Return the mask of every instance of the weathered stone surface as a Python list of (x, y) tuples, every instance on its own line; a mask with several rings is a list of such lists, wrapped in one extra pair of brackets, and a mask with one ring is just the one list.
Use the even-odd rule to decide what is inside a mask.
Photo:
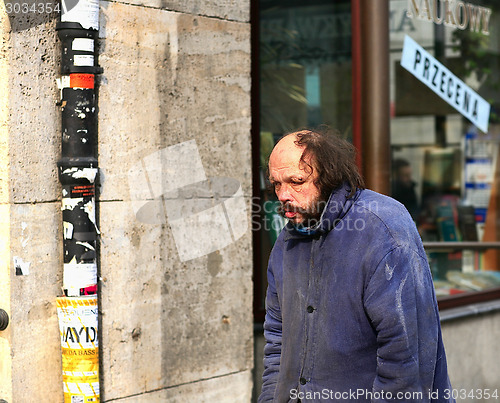
[[(10, 206), (7, 204), (0, 204), (0, 262), (1, 266), (0, 275), (0, 287), (2, 291), (0, 293), (0, 308), (7, 312), (9, 318), (12, 314), (11, 309), (11, 279), (10, 228)], [(12, 358), (11, 354), (12, 332), (12, 327), (10, 324), (5, 330), (0, 332), (0, 397), (8, 401), (12, 401)]]
[(196, 0), (125, 0), (123, 3), (149, 7), (160, 8), (167, 10), (189, 14), (220, 18), (226, 20), (249, 22), (250, 16), (250, 4), (248, 1), (230, 0), (206, 0), (202, 1)]
[[(498, 375), (500, 371), (500, 363), (497, 354), (492, 354), (491, 347), (497, 345), (500, 332), (500, 311), (453, 321), (447, 321), (442, 324), (443, 340), (446, 349), (450, 379), (453, 388), (458, 390), (475, 391), (479, 389), (488, 390), (491, 395), (495, 389), (499, 394), (498, 383)], [(477, 401), (490, 401), (480, 399)]]
[[(38, 203), (36, 204), (15, 204), (10, 206), (10, 261), (7, 267), (11, 281), (11, 322), (10, 326), (11, 336), (12, 370), (12, 402), (45, 401), (62, 402), (61, 344), (56, 309), (56, 297), (62, 293), (62, 236), (59, 230), (61, 219), (60, 203)], [(24, 275), (16, 275), (15, 262), (22, 267)]]
[[(247, 11), (248, 2), (230, 1), (148, 3), (144, 6), (102, 1), (99, 51), (104, 73), (99, 79), (99, 133), (100, 199), (98, 206), (100, 221), (102, 345), (103, 398), (123, 400), (131, 396), (160, 396), (170, 401), (202, 401), (206, 396), (216, 402), (250, 401), (253, 341), (252, 322), (252, 264), (250, 222), (251, 166), (250, 135), (250, 30)], [(60, 341), (55, 299), (61, 292), (63, 267), (62, 244), (61, 189), (57, 175), (57, 162), (60, 157), (61, 132), (56, 79), (59, 74), (60, 47), (55, 28), (55, 15), (7, 17), (1, 9), (0, 71), (0, 196), (1, 306), (11, 315), (11, 324), (0, 336), (0, 398), (12, 402), (47, 401), (53, 403), (63, 402)], [(158, 151), (188, 141), (195, 141), (204, 176), (228, 178), (221, 186), (221, 201), (207, 189), (196, 195), (216, 206), (229, 200), (236, 184), (241, 186), (243, 209), (224, 212), (230, 229), (244, 228), (229, 244), (194, 259), (182, 261), (171, 226), (164, 216), (149, 224), (139, 221), (131, 203), (128, 171)], [(212, 240), (201, 231), (192, 248)], [(15, 262), (30, 271), (16, 276)], [(180, 189), (180, 202), (193, 196)], [(193, 172), (189, 164), (183, 175), (188, 179)], [(180, 204), (181, 216), (189, 211)]]
[(167, 401), (171, 403), (199, 402), (238, 403), (247, 403), (251, 401), (251, 395), (247, 386), (251, 376), (250, 371), (244, 371), (235, 374), (231, 374), (219, 378), (200, 381), (164, 390), (157, 391), (117, 400), (121, 403), (163, 403)]
[[(183, 401), (181, 385), (249, 370), (252, 365), (252, 325), (251, 236), (249, 223), (246, 235), (220, 250), (186, 261), (182, 261), (165, 211), (159, 210), (151, 223), (140, 222), (131, 205), (131, 189), (145, 188), (152, 199), (162, 196), (171, 174), (177, 182), (189, 183), (197, 168), (207, 177), (233, 178), (246, 195), (245, 208), (239, 214), (249, 222), (251, 183), (250, 128), (250, 58), (249, 25), (116, 3), (103, 3), (100, 62), (104, 69), (99, 92), (99, 159), (102, 170), (100, 216), (103, 245), (101, 252), (103, 331), (103, 385), (105, 400), (135, 395), (152, 396), (151, 391), (168, 388), (168, 398)], [(196, 155), (185, 155), (193, 168), (171, 173), (169, 164), (163, 165), (157, 154), (166, 148), (194, 140)], [(178, 212), (188, 215), (194, 207), (181, 201), (183, 197), (192, 201), (193, 194), (181, 189), (167, 195), (179, 199)], [(145, 183), (129, 185), (129, 169), (144, 170)], [(208, 190), (198, 189), (195, 195), (215, 205), (219, 203)], [(194, 248), (210, 240), (201, 231), (196, 239), (189, 240)], [(242, 393), (236, 389), (228, 401), (233, 400)], [(224, 193), (230, 190), (230, 185), (222, 186)]]
[[(127, 202), (107, 202), (101, 204), (101, 226), (104, 244), (109, 245), (102, 249), (101, 269), (103, 280), (102, 294), (103, 326), (103, 363), (105, 395), (107, 399), (147, 392), (250, 369), (252, 361), (252, 317), (250, 308), (252, 297), (250, 233), (224, 249), (203, 257), (185, 262), (179, 261), (174, 240), (168, 226), (143, 224), (130, 218), (132, 212)], [(204, 241), (201, 233), (200, 238), (193, 240), (193, 244)], [(126, 300), (130, 301), (117, 305), (115, 301)]]
[[(58, 73), (57, 62), (57, 43), (54, 18), (50, 15), (6, 15), (3, 2), (0, 11), (0, 157), (2, 162), (0, 170), (0, 239), (1, 257), (0, 280), (0, 307), (8, 312), (10, 319), (9, 327), (0, 333), (0, 398), (10, 402), (39, 401), (62, 402), (62, 385), (60, 339), (54, 298), (61, 293), (62, 259), (62, 244), (60, 203), (56, 202), (60, 191), (56, 171), (60, 138), (60, 121), (57, 116), (57, 89), (55, 79)], [(16, 276), (16, 264), (22, 268), (24, 274)]]
[[(11, 317), (11, 287), (10, 220), (9, 190), (9, 166), (8, 162), (9, 148), (9, 104), (9, 65), (8, 61), (9, 39), (9, 21), (4, 11), (0, 6), (0, 95), (0, 130), (0, 159), (2, 163), (0, 167), (0, 290), (0, 307)], [(11, 354), (12, 326), (8, 326), (5, 330), (0, 332), (0, 397), (8, 401), (12, 401), (12, 358)]]
[[(61, 130), (59, 109), (56, 105), (59, 95), (55, 79), (59, 74), (59, 49), (57, 35), (55, 29), (55, 19), (45, 14), (31, 14), (10, 17), (11, 30), (9, 48), (7, 53), (9, 74), (9, 140), (8, 155), (10, 200), (15, 203), (53, 201), (59, 198), (60, 191), (57, 176), (57, 161), (60, 157)], [(27, 29), (19, 29), (26, 25), (31, 27)]]
[(250, 195), (251, 174), (250, 163), (250, 48), (248, 24), (235, 23), (157, 10), (145, 9), (113, 3), (104, 3), (102, 23), (102, 49), (99, 62), (105, 70), (100, 88), (99, 115), (100, 140), (99, 155), (102, 172), (102, 200), (128, 200), (130, 196), (127, 172), (145, 158), (166, 147), (190, 140), (195, 140), (207, 175), (232, 177), (242, 182), (244, 194)]
[(0, 94), (2, 94), (0, 97), (0, 160), (3, 162), (0, 165), (0, 203), (8, 203), (9, 201), (9, 114), (9, 96), (10, 92), (9, 83), (9, 57), (10, 36), (9, 31), (10, 25), (6, 14), (0, 10)]

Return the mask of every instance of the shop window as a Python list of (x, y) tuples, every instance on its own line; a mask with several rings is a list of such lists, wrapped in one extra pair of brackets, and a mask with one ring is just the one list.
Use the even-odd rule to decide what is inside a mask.
[(255, 283), (255, 316), (257, 321), (263, 321), (265, 293), (267, 285), (266, 275), (269, 252), (286, 221), (276, 212), (278, 203), (273, 192), (268, 190), (266, 168), (269, 155), (276, 141), (285, 133), (303, 127), (315, 127), (326, 124), (338, 130), (343, 137), (350, 140), (352, 136), (351, 42), (351, 16), (350, 1), (313, 0), (307, 1), (261, 0), (257, 2), (259, 27), (258, 40), (254, 45), (258, 50), (259, 90), (259, 125), (258, 129), (259, 143), (259, 180), (254, 182), (259, 188), (256, 193), (260, 216), (254, 222), (256, 236)]
[[(406, 205), (415, 221), (426, 247), (439, 301), (459, 301), (462, 296), (500, 290), (500, 236), (499, 216), (500, 176), (499, 155), (500, 115), (500, 2), (492, 0), (472, 0), (464, 2), (390, 0), (391, 145), (392, 149), (392, 196)], [(410, 56), (411, 66), (404, 63), (409, 47), (408, 37), (417, 44)], [(487, 113), (487, 117), (480, 118), (482, 113)]]
[[(392, 161), (391, 195), (406, 205), (416, 224), (427, 251), (440, 309), (500, 297), (500, 108), (500, 4), (494, 0), (471, 0), (467, 2), (453, 2), (434, 0), (389, 0), (391, 153)], [(310, 127), (326, 124), (338, 129), (343, 137), (352, 140), (352, 34), (350, 1), (310, 1), (256, 0), (257, 39), (254, 43), (258, 88), (254, 94), (258, 108), (254, 108), (254, 138), (259, 145), (254, 156), (255, 168), (254, 192), (258, 213), (254, 220), (255, 252), (255, 320), (263, 321), (267, 262), (271, 248), (285, 221), (276, 212), (277, 202), (273, 193), (268, 191), (266, 169), (267, 159), (275, 143), (285, 132), (305, 126)], [(402, 63), (406, 37), (412, 41), (444, 69), (436, 72), (430, 60), (424, 77), (435, 83), (434, 88)], [(484, 105), (475, 104), (472, 94), (489, 106), (488, 115), (484, 120)], [(425, 72), (426, 59), (422, 56), (418, 61)]]

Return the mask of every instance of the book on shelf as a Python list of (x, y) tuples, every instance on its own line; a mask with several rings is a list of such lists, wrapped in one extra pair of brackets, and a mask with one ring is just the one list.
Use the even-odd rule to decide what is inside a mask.
[(473, 206), (459, 205), (457, 208), (458, 220), (461, 237), (462, 241), (478, 241), (478, 234), (477, 230), (475, 209)]
[(438, 229), (441, 241), (458, 241), (458, 232), (456, 224), (454, 208), (451, 203), (442, 202), (437, 206), (436, 211), (437, 218), (436, 219)]
[(446, 275), (446, 279), (451, 283), (459, 287), (472, 291), (481, 291), (486, 290), (491, 288), (500, 287), (500, 272), (494, 272), (482, 271), (471, 273), (466, 273), (455, 271), (449, 271)]

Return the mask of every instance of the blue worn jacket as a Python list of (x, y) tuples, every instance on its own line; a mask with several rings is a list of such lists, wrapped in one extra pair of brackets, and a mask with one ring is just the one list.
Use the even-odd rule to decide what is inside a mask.
[(398, 201), (369, 190), (359, 190), (349, 199), (349, 188), (341, 187), (332, 194), (315, 234), (301, 234), (289, 223), (281, 233), (272, 251), (269, 262), (264, 331), (266, 341), (262, 392), (258, 402), (337, 402), (449, 402), (450, 386), (432, 278), (420, 237), (408, 212)]

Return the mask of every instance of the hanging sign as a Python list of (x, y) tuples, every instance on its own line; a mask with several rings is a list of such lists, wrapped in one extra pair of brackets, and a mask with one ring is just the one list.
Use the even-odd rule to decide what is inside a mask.
[(469, 87), (409, 36), (405, 36), (403, 51), (401, 62), (401, 66), (407, 70), (470, 121), (483, 132), (487, 133), (490, 111), (490, 104)]

